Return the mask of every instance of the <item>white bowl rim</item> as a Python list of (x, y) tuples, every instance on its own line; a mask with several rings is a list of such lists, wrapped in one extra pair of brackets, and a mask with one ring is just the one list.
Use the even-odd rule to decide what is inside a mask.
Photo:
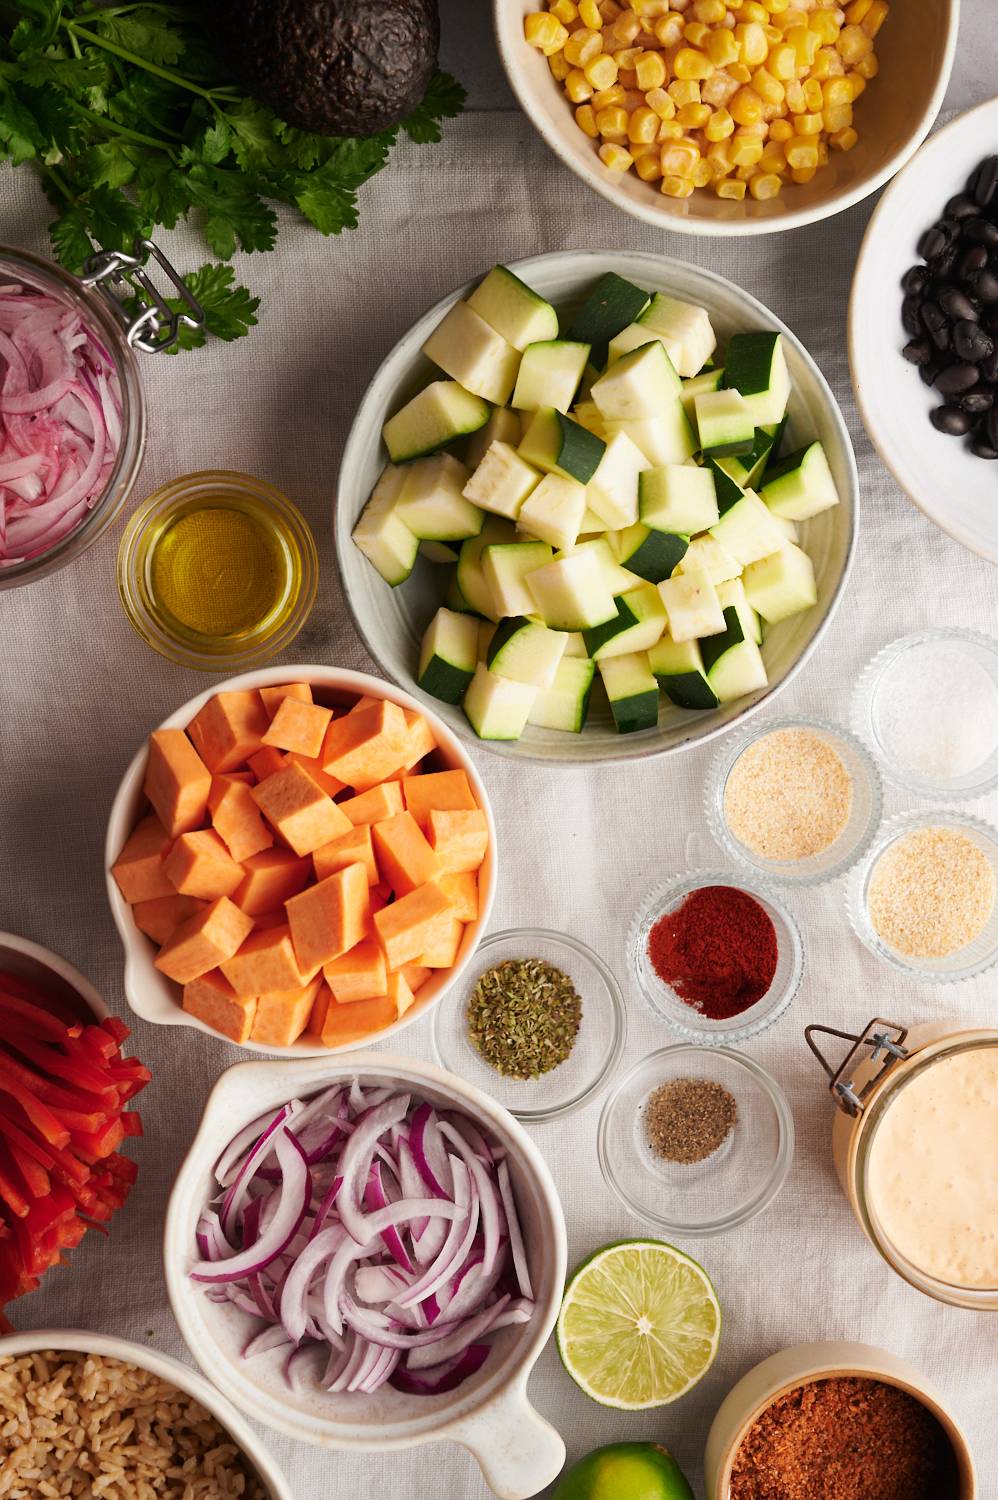
[[(451, 728), (399, 685), (364, 673), (316, 664), (291, 663), (255, 669), (211, 684), (166, 717), (155, 729), (185, 727), (203, 705), (217, 693), (304, 680), (339, 690), (392, 699), (430, 719), (437, 742), (457, 758), (467, 775), (489, 826), (489, 850), (485, 860), (489, 879), (479, 883), (479, 916), (473, 941), (452, 969), (443, 972), (446, 976), (437, 993), (421, 1004), (417, 1001), (406, 1014), (365, 1041), (364, 1045), (385, 1041), (413, 1022), (422, 1018), (461, 974), (471, 960), (488, 925), (497, 886), (498, 855), (496, 822), (487, 790), (470, 755)], [(141, 792), (140, 777), (147, 753), (148, 733), (125, 768), (111, 805), (104, 845), (105, 882), (111, 913), (125, 953), (124, 993), (129, 1008), (143, 1019), (157, 1025), (186, 1026), (224, 1043), (229, 1040), (177, 1005), (169, 1015), (155, 1015), (133, 1003), (133, 990), (147, 982), (145, 974), (136, 974), (136, 965), (151, 969), (152, 957), (144, 952), (145, 935), (139, 931), (110, 871), (132, 824), (125, 805)], [(279, 1050), (250, 1041), (232, 1044), (247, 1052), (274, 1059), (333, 1057), (353, 1050), (356, 1044), (348, 1043), (334, 1048), (293, 1046)]]
[(93, 1012), (98, 1022), (109, 1017), (111, 1013), (101, 995), (81, 971), (60, 955), (38, 943), (6, 931), (0, 931), (0, 951), (6, 948), (24, 955), (45, 966), (79, 994)]
[(455, 1410), (440, 1408), (437, 1420), (416, 1433), (379, 1434), (375, 1444), (365, 1426), (347, 1432), (348, 1423), (337, 1424), (335, 1435), (323, 1430), (323, 1419), (296, 1413), (278, 1400), (258, 1394), (247, 1400), (241, 1391), (237, 1400), (255, 1419), (284, 1434), (338, 1450), (389, 1451), (447, 1438), (462, 1443), (478, 1457), (478, 1447), (488, 1445), (487, 1431), (476, 1420), (511, 1395), (517, 1403), (517, 1413), (546, 1428), (525, 1397), (526, 1384), (533, 1367), (548, 1342), (559, 1313), (567, 1269), (567, 1236), (564, 1213), (552, 1174), (538, 1145), (509, 1111), (473, 1085), (432, 1063), (396, 1054), (364, 1050), (335, 1058), (326, 1070), (317, 1057), (233, 1064), (221, 1074), (210, 1094), (191, 1144), (174, 1180), (166, 1210), (163, 1246), (164, 1271), (168, 1300), (187, 1347), (214, 1381), (230, 1364), (226, 1356), (212, 1346), (205, 1360), (187, 1313), (182, 1245), (193, 1227), (183, 1218), (181, 1198), (217, 1157), (218, 1145), (211, 1113), (237, 1081), (247, 1089), (256, 1089), (256, 1098), (269, 1098), (269, 1086), (289, 1097), (349, 1074), (371, 1074), (420, 1081), (455, 1100), (515, 1144), (553, 1230), (553, 1243), (544, 1246), (544, 1254), (554, 1261), (547, 1302), (539, 1301), (532, 1323), (523, 1325), (513, 1366), (499, 1383), (489, 1383), (462, 1398), (460, 1388), (451, 1393)]
[(780, 232), (809, 225), (844, 211), (873, 194), (898, 173), (923, 143), (938, 115), (950, 81), (958, 39), (961, 0), (949, 0), (950, 18), (939, 75), (925, 111), (911, 135), (884, 165), (868, 179), (809, 208), (789, 211), (778, 218), (754, 220), (724, 220), (690, 219), (655, 204), (629, 200), (616, 193), (614, 183), (604, 180), (594, 167), (583, 167), (562, 144), (560, 134), (550, 133), (538, 126), (531, 115), (532, 93), (507, 51), (503, 19), (508, 13), (506, 0), (492, 0), (493, 23), (497, 48), (507, 80), (523, 112), (549, 149), (553, 151), (567, 168), (617, 208), (659, 228), (694, 236), (733, 238)]
[[(628, 259), (649, 262), (668, 273), (673, 268), (694, 269), (700, 278), (737, 296), (747, 311), (759, 318), (761, 325), (779, 332), (807, 364), (815, 380), (837, 436), (850, 483), (850, 534), (841, 573), (831, 592), (824, 615), (793, 665), (757, 701), (749, 703), (725, 722), (705, 731), (695, 730), (678, 743), (666, 745), (644, 742), (641, 746), (628, 744), (637, 736), (621, 735), (612, 752), (585, 760), (558, 753), (535, 755), (521, 742), (480, 740), (469, 727), (451, 731), (463, 744), (486, 751), (502, 759), (551, 767), (558, 766), (613, 765), (679, 754), (712, 742), (772, 704), (776, 696), (792, 682), (816, 649), (835, 614), (850, 579), (856, 553), (860, 520), (860, 484), (854, 449), (842, 411), (818, 364), (795, 333), (774, 313), (750, 293), (718, 273), (656, 252), (627, 250)], [(441, 298), (421, 314), (385, 356), (371, 378), (355, 414), (341, 459), (338, 478), (360, 465), (366, 446), (359, 425), (360, 414), (371, 393), (387, 375), (400, 347), (421, 324), (438, 320), (451, 306), (471, 292), (481, 278), (475, 277)], [(337, 504), (334, 516), (334, 539), (342, 590), (355, 628), (368, 654), (402, 692), (409, 692), (377, 655), (360, 618), (341, 560), (357, 517), (347, 519)], [(585, 265), (608, 258), (605, 251), (569, 250), (544, 253), (510, 262), (508, 268), (529, 283), (530, 268), (555, 262), (581, 270)], [(425, 712), (420, 700), (413, 705)]]
[[(874, 209), (863, 236), (856, 259), (847, 310), (847, 349), (852, 388), (864, 428), (881, 461), (910, 501), (941, 531), (970, 551), (998, 565), (998, 538), (992, 546), (975, 538), (958, 522), (941, 515), (907, 485), (903, 479), (892, 449), (888, 447), (870, 417), (858, 375), (858, 360), (854, 330), (858, 317), (859, 286), (862, 274), (874, 265), (874, 239), (881, 217), (889, 206), (897, 187), (914, 175), (923, 164), (923, 156), (960, 127), (992, 110), (998, 117), (998, 95), (959, 114), (931, 136), (905, 164), (890, 183)], [(899, 339), (901, 328), (900, 315), (901, 295), (898, 287), (898, 317)], [(930, 219), (925, 227), (935, 221)]]
[(261, 1440), (226, 1396), (200, 1373), (173, 1357), (157, 1350), (117, 1336), (76, 1329), (43, 1329), (0, 1336), (0, 1356), (14, 1356), (46, 1351), (92, 1354), (115, 1359), (144, 1369), (169, 1381), (201, 1404), (217, 1419), (250, 1460), (275, 1500), (294, 1500), (291, 1489)]

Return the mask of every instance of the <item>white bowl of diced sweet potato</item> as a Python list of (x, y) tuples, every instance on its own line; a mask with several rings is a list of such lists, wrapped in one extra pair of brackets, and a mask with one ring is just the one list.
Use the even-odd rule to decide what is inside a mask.
[(454, 733), (406, 693), (370, 676), (315, 665), (252, 671), (201, 693), (168, 717), (136, 753), (113, 800), (105, 847), (108, 896), (125, 952), (124, 992), (134, 1013), (155, 1024), (186, 1025), (261, 1054), (321, 1055), (388, 1038), (429, 1009), (466, 967), (489, 918), (496, 882), (496, 828), (484, 785)]

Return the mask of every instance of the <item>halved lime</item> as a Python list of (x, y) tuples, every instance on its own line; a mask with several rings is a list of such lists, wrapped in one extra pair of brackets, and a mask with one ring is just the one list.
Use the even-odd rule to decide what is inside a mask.
[(582, 1263), (569, 1279), (556, 1330), (557, 1346), (567, 1370), (584, 1392), (601, 1404), (633, 1411), (671, 1403), (690, 1390), (704, 1375), (715, 1358), (720, 1336), (721, 1312), (712, 1284), (701, 1266), (684, 1253), (661, 1241), (634, 1239), (611, 1244)]

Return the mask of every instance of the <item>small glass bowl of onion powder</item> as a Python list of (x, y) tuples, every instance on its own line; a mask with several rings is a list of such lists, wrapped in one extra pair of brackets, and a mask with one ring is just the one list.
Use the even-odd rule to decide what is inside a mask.
[(869, 745), (888, 779), (916, 796), (957, 800), (978, 796), (998, 786), (998, 640), (959, 627), (920, 631), (889, 643), (870, 660), (860, 677), (853, 696), (851, 720), (855, 732)]

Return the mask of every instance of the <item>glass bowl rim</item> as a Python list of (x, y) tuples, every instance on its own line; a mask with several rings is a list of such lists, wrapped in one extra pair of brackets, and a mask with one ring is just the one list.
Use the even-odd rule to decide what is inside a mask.
[[(622, 989), (615, 975), (599, 954), (575, 937), (553, 929), (525, 926), (505, 928), (482, 938), (474, 952), (475, 965), (501, 944), (517, 939), (535, 939), (567, 947), (592, 968), (603, 982), (609, 999), (610, 1029), (609, 1047), (598, 1071), (586, 1084), (567, 1099), (557, 1103), (535, 1108), (514, 1107), (505, 1101), (497, 1100), (516, 1119), (526, 1124), (544, 1123), (575, 1112), (591, 1101), (617, 1069), (626, 1044), (627, 1034), (627, 1016)], [(442, 1003), (433, 1009), (431, 1020), (431, 1040), (437, 1064), (449, 1071), (458, 1072), (439, 1042), (445, 1007), (459, 1005), (467, 998), (471, 978), (470, 969), (463, 987), (456, 985), (442, 997)]]

